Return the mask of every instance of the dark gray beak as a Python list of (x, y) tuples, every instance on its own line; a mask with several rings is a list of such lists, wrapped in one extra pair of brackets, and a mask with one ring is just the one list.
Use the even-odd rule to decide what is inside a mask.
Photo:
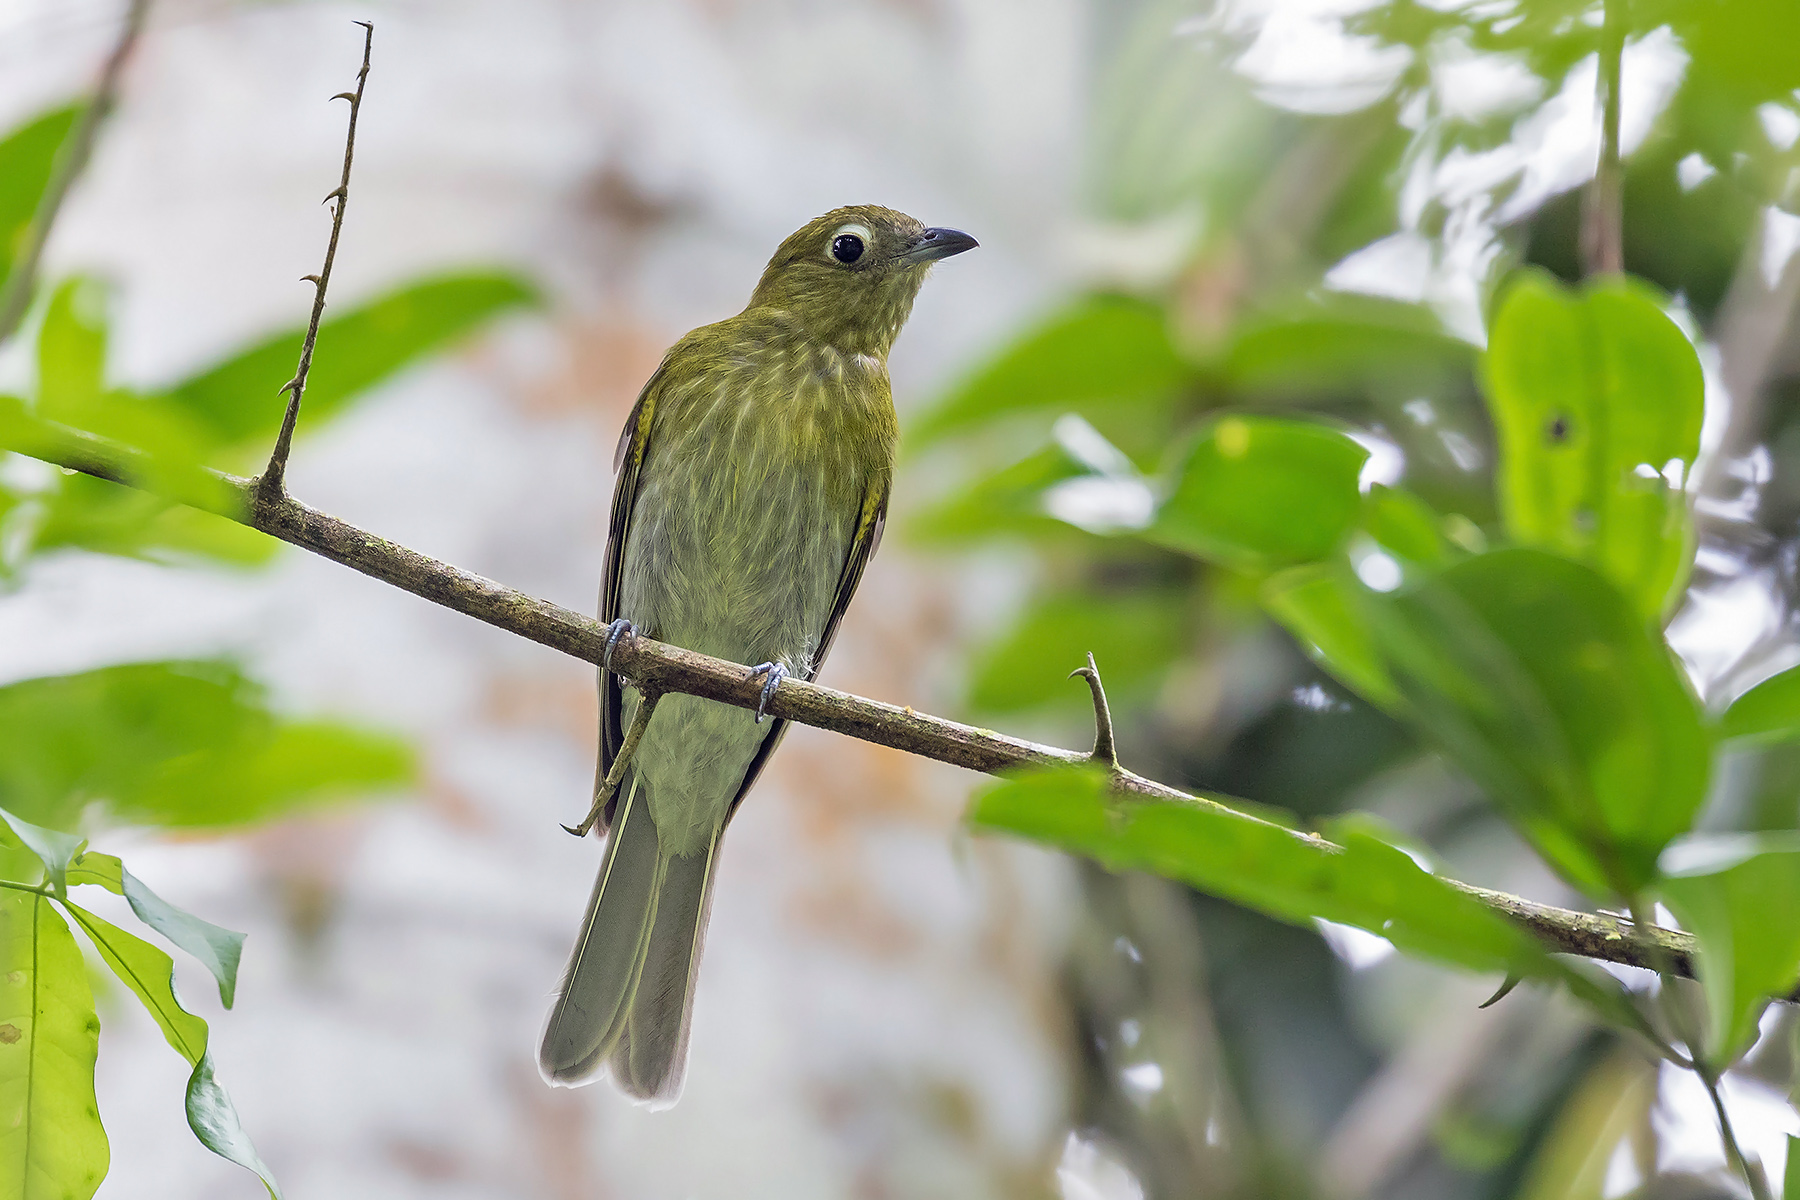
[(969, 234), (950, 228), (932, 227), (925, 230), (900, 256), (909, 263), (925, 263), (949, 257), (977, 247), (979, 243)]

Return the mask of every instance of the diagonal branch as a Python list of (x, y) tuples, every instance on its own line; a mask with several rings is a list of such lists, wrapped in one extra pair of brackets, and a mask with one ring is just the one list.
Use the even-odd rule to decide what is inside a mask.
[(0, 287), (0, 343), (6, 342), (17, 329), (28, 308), (39, 262), (51, 229), (70, 190), (86, 166), (103, 123), (115, 106), (122, 70), (145, 24), (150, 0), (131, 0), (122, 28), (103, 67), (92, 98), (83, 111), (78, 124), (57, 154), (50, 180), (41, 195), (11, 268)]
[[(598, 666), (608, 653), (608, 628), (597, 620), (533, 597), (374, 535), (286, 496), (258, 497), (254, 481), (206, 470), (178, 493), (161, 494), (249, 526), (449, 609)], [(972, 770), (995, 774), (1022, 767), (1079, 764), (1091, 761), (1091, 754), (1043, 745), (790, 678), (767, 701), (770, 715)], [(1693, 938), (1686, 934), (1603, 915), (1576, 912), (1457, 882), (1446, 881), (1532, 932), (1552, 951), (1648, 969), (1664, 968), (1692, 977)], [(740, 665), (641, 637), (618, 642), (610, 667), (644, 691), (694, 695), (754, 711), (762, 686)], [(0, 408), (0, 446), (75, 471), (152, 492), (158, 479), (147, 456), (100, 437)], [(1217, 800), (1194, 796), (1120, 768), (1111, 773), (1117, 790), (1145, 801), (1204, 806), (1242, 814)]]
[(311, 365), (347, 204), (358, 117), (371, 62), (373, 27), (371, 22), (356, 21), (365, 31), (363, 57), (354, 92), (339, 93), (331, 98), (347, 100), (350, 106), (341, 177), (338, 187), (326, 196), (326, 202), (333, 202), (332, 225), (323, 264), (319, 274), (301, 277), (315, 286), (315, 297), (295, 374), (277, 393), (289, 393), (289, 400), (267, 469), (254, 481), (258, 502), (267, 502), (286, 495), (285, 471), (301, 403)]

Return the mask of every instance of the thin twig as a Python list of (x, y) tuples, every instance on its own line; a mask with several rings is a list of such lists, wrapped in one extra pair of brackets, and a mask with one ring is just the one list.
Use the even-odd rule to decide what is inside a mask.
[(256, 494), (259, 504), (285, 496), (285, 471), (302, 399), (310, 369), (344, 219), (352, 169), (355, 138), (361, 102), (371, 64), (373, 27), (371, 22), (356, 21), (366, 31), (363, 56), (354, 91), (340, 93), (330, 98), (348, 100), (350, 107), (340, 183), (324, 200), (333, 204), (332, 225), (322, 268), (318, 274), (301, 277), (315, 285), (315, 296), (295, 375), (277, 391), (289, 393), (289, 399), (268, 466), (256, 482)]
[[(251, 480), (204, 470), (197, 483), (167, 497), (234, 520), (457, 612), (598, 666), (607, 658), (608, 627), (594, 619), (533, 597), (374, 535), (285, 496), (260, 502)], [(767, 702), (770, 715), (972, 770), (996, 775), (1024, 767), (1089, 763), (1090, 754), (1032, 742), (790, 678)], [(1694, 941), (1688, 934), (1598, 914), (1575, 912), (1446, 879), (1455, 888), (1522, 926), (1554, 952), (1692, 976)], [(690, 694), (754, 711), (762, 690), (746, 667), (639, 636), (617, 642), (610, 667), (644, 692)], [(27, 417), (15, 426), (0, 418), (0, 447), (87, 474), (153, 492), (160, 478), (145, 455), (98, 436)], [(1114, 788), (1132, 798), (1202, 807), (1244, 818), (1242, 811), (1119, 769), (1113, 773)], [(1313, 844), (1332, 851), (1340, 848), (1313, 835)]]
[(63, 203), (88, 162), (104, 121), (115, 107), (122, 70), (146, 22), (150, 0), (131, 0), (118, 36), (103, 67), (91, 99), (73, 131), (57, 153), (51, 175), (25, 233), (18, 255), (0, 287), (0, 345), (14, 335), (29, 306), (39, 261)]
[(1595, 174), (1584, 197), (1580, 247), (1587, 274), (1615, 274), (1623, 271), (1623, 177), (1620, 148), (1620, 98), (1627, 0), (1605, 0), (1597, 76), (1597, 99), (1601, 112), (1601, 141)]

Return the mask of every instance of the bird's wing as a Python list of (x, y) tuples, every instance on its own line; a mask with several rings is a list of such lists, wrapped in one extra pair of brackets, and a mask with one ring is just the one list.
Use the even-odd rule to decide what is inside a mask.
[[(643, 387), (622, 431), (613, 462), (616, 476), (600, 600), (600, 620), (607, 624), (619, 616), (622, 563), (638, 492), (641, 470), (647, 454), (655, 410), (667, 371), (667, 358)], [(601, 671), (601, 695), (600, 750), (596, 785), (606, 777), (623, 738), (621, 677), (611, 672)], [(616, 804), (616, 796), (608, 802), (601, 824), (602, 830), (610, 826)]]
[[(849, 545), (835, 589), (832, 605), (804, 678), (810, 682), (815, 678), (833, 642), (843, 616), (859, 583), (867, 563), (879, 545), (883, 534), (890, 487), (890, 476), (884, 473), (868, 482), (858, 525)], [(775, 719), (748, 768), (728, 811), (728, 819), (753, 786), (785, 732), (786, 720)]]

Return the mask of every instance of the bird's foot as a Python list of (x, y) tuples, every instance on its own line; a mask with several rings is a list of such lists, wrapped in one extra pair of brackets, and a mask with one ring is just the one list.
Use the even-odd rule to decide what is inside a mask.
[(761, 677), (766, 677), (755, 713), (755, 722), (759, 724), (764, 720), (768, 703), (782, 680), (788, 677), (790, 671), (783, 665), (776, 662), (765, 662), (750, 668), (746, 678), (751, 680)]
[(599, 819), (605, 808), (606, 798), (597, 795), (589, 812), (583, 820), (574, 826), (566, 825), (560, 826), (567, 832), (579, 838), (587, 836)]
[(628, 637), (635, 641), (638, 635), (635, 625), (629, 619), (619, 618), (610, 623), (602, 665), (604, 669), (610, 670), (613, 653), (622, 638)]

